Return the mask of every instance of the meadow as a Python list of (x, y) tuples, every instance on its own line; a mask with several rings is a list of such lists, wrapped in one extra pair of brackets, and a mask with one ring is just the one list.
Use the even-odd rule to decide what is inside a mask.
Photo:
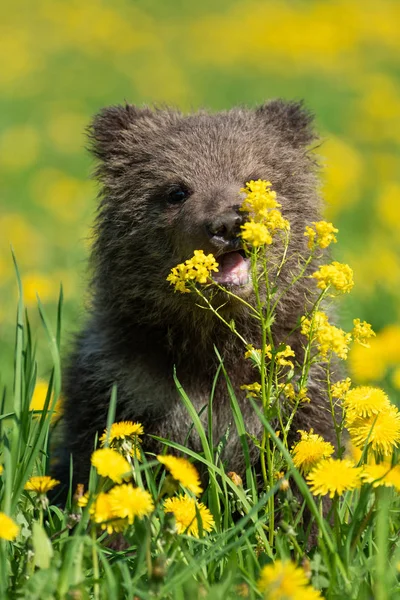
[[(85, 149), (84, 127), (102, 106), (123, 102), (172, 104), (186, 110), (203, 106), (217, 110), (244, 103), (253, 106), (269, 98), (302, 99), (315, 114), (321, 142), (315, 152), (319, 157), (326, 216), (339, 230), (339, 243), (331, 248), (335, 259), (352, 266), (355, 288), (337, 301), (338, 325), (351, 332), (355, 316), (371, 324), (376, 334), (366, 345), (352, 344), (346, 363), (353, 385), (383, 388), (394, 406), (400, 401), (400, 224), (399, 200), (400, 88), (398, 63), (400, 8), (395, 0), (376, 3), (356, 0), (265, 2), (223, 0), (216, 5), (208, 0), (201, 3), (138, 1), (22, 1), (2, 7), (0, 51), (6, 58), (0, 74), (0, 165), (2, 184), (0, 219), (0, 378), (2, 388), (0, 510), (18, 523), (16, 542), (1, 539), (1, 597), (52, 598), (210, 598), (261, 597), (259, 583), (263, 567), (286, 560), (294, 571), (267, 575), (298, 581), (300, 590), (289, 589), (286, 597), (315, 597), (318, 589), (326, 598), (398, 598), (397, 579), (398, 481), (384, 474), (335, 496), (331, 523), (321, 519), (319, 495), (311, 495), (304, 470), (293, 463), (293, 455), (265, 422), (269, 442), (282, 463), (283, 476), (273, 481), (272, 470), (264, 493), (257, 491), (249, 465), (244, 483), (227, 476), (203, 431), (203, 455), (183, 454), (196, 464), (206, 464), (211, 482), (198, 498), (210, 514), (196, 510), (190, 525), (197, 526), (197, 537), (184, 530), (178, 533), (162, 508), (167, 470), (153, 457), (135, 457), (130, 466), (136, 487), (148, 490), (155, 508), (128, 527), (129, 549), (115, 550), (103, 541), (109, 530), (93, 511), (96, 494), (110, 492), (111, 482), (94, 471), (90, 489), (93, 497), (85, 508), (76, 490), (71, 490), (66, 511), (47, 505), (46, 493), (23, 489), (31, 476), (48, 474), (50, 424), (62, 384), (62, 366), (72, 335), (83, 321), (86, 298), (86, 262), (90, 248), (97, 189), (90, 177), (94, 165)], [(285, 515), (276, 531), (272, 520), (274, 497), (278, 497)], [(302, 518), (306, 506), (313, 519), (317, 542), (312, 551), (307, 522)], [(266, 598), (285, 597), (275, 591), (265, 588)], [(113, 421), (114, 396), (110, 403), (109, 430)], [(302, 490), (304, 507), (292, 489)], [(368, 456), (356, 457), (360, 465), (368, 463)], [(17, 277), (10, 247), (19, 266)], [(190, 399), (182, 398), (190, 412)], [(390, 465), (396, 466), (396, 451)]]

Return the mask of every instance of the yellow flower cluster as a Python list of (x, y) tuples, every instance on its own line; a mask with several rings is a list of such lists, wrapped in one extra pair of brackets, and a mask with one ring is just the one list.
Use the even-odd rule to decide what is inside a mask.
[(351, 340), (351, 334), (347, 333), (341, 329), (329, 323), (327, 315), (321, 311), (317, 311), (311, 318), (302, 317), (301, 322), (301, 333), (309, 337), (311, 341), (316, 341), (319, 353), (321, 354), (322, 358), (326, 359), (330, 353), (334, 352), (340, 358), (346, 360)]
[(337, 240), (334, 234), (338, 233), (338, 229), (334, 227), (332, 223), (324, 221), (317, 222), (312, 222), (314, 229), (310, 226), (306, 226), (304, 236), (308, 237), (308, 249), (313, 250), (317, 244), (320, 248), (324, 249), (328, 247), (331, 243), (336, 243)]
[(290, 561), (284, 561), (278, 560), (275, 562), (264, 566), (260, 573), (260, 576), (257, 585), (258, 589), (263, 595), (263, 597), (269, 600), (316, 600), (321, 597), (320, 592), (316, 590), (311, 586), (304, 570)]
[(273, 236), (278, 230), (289, 230), (289, 222), (285, 219), (277, 208), (281, 206), (276, 199), (276, 192), (270, 189), (272, 184), (268, 181), (262, 180), (252, 180), (246, 183), (246, 187), (240, 190), (246, 195), (240, 210), (247, 212), (251, 219), (241, 227), (242, 231), (242, 239), (255, 247), (272, 244)]
[(379, 455), (390, 456), (395, 448), (400, 445), (400, 414), (396, 406), (390, 403), (389, 399), (382, 389), (365, 386), (355, 388), (347, 393), (344, 402), (344, 406), (346, 413), (345, 424), (350, 434), (353, 444), (358, 447), (364, 447), (367, 443), (372, 450)]
[(350, 389), (352, 383), (350, 377), (345, 379), (337, 382), (331, 386), (331, 394), (333, 398), (344, 398)]
[(354, 285), (353, 276), (353, 272), (349, 265), (340, 263), (334, 260), (331, 264), (323, 265), (311, 276), (317, 280), (317, 287), (324, 290), (329, 286), (335, 288), (336, 291), (343, 293), (350, 292)]
[(170, 472), (173, 478), (188, 490), (197, 496), (201, 494), (202, 490), (200, 483), (200, 478), (198, 472), (192, 463), (191, 463), (185, 458), (168, 455), (163, 456), (159, 455), (157, 457), (158, 461), (166, 467)]
[(193, 257), (180, 264), (173, 268), (167, 278), (167, 280), (170, 284), (175, 286), (175, 291), (178, 291), (182, 293), (190, 293), (190, 289), (185, 285), (190, 281), (204, 284), (208, 282), (211, 276), (211, 271), (218, 272), (218, 264), (212, 254), (205, 255), (203, 250), (195, 250)]
[[(293, 362), (287, 359), (295, 357), (295, 353), (289, 345), (285, 345), (285, 348), (277, 352), (275, 359), (277, 365), (282, 366), (289, 366), (290, 368), (294, 368)], [(266, 345), (266, 354), (268, 358), (272, 359), (271, 345)]]
[(361, 486), (361, 480), (362, 468), (356, 467), (353, 461), (346, 459), (340, 460), (338, 459), (328, 458), (319, 462), (313, 470), (309, 474), (307, 478), (311, 491), (316, 495), (329, 495), (332, 499), (335, 494), (341, 495), (346, 491), (350, 491), (356, 489)]
[(309, 432), (300, 430), (301, 439), (292, 448), (291, 452), (295, 466), (304, 473), (308, 473), (313, 468), (323, 459), (328, 458), (333, 454), (334, 448), (332, 444), (324, 440), (320, 435), (313, 433), (313, 429)]
[(91, 463), (96, 469), (99, 475), (104, 477), (108, 477), (113, 481), (117, 483), (121, 483), (123, 479), (129, 479), (131, 476), (131, 469), (127, 460), (117, 451), (111, 448), (102, 448), (93, 452), (91, 459)]
[(244, 390), (248, 393), (246, 395), (249, 397), (255, 397), (253, 398), (259, 397), (261, 390), (261, 384), (257, 382), (256, 382), (252, 384), (242, 385), (240, 389)]
[(369, 348), (370, 346), (369, 339), (376, 336), (375, 332), (372, 329), (371, 325), (365, 321), (361, 322), (360, 319), (354, 319), (353, 322), (354, 327), (352, 332), (352, 336), (354, 340), (364, 347)]
[(173, 513), (175, 520), (175, 526), (177, 534), (186, 534), (194, 537), (199, 538), (199, 521), (203, 531), (210, 532), (214, 526), (214, 520), (210, 511), (203, 503), (199, 503), (195, 498), (186, 495), (166, 499), (164, 506), (165, 513)]
[(134, 423), (131, 421), (123, 421), (111, 424), (110, 432), (106, 429), (100, 438), (101, 447), (104, 447), (108, 440), (109, 447), (119, 451), (125, 455), (134, 456), (140, 461), (140, 451), (139, 446), (141, 442), (140, 434), (141, 436), (144, 432), (143, 427), (140, 423)]

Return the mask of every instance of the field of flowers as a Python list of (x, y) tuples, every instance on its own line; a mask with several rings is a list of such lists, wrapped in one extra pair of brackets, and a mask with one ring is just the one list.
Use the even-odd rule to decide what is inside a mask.
[[(0, 71), (0, 379), (2, 403), (0, 461), (0, 598), (210, 598), (319, 598), (396, 598), (399, 591), (397, 578), (400, 550), (397, 545), (400, 479), (396, 454), (400, 433), (396, 406), (400, 401), (400, 69), (400, 4), (396, 1), (330, 0), (186, 2), (79, 0), (19, 0), (2, 8), (0, 24), (0, 54), (6, 58)], [(275, 97), (302, 99), (315, 114), (322, 141), (317, 151), (320, 158), (327, 219), (339, 229), (339, 242), (331, 248), (335, 259), (353, 268), (355, 288), (337, 301), (340, 327), (367, 343), (351, 345), (346, 363), (354, 388), (346, 400), (346, 382), (329, 392), (332, 402), (344, 397), (346, 410), (336, 428), (338, 436), (346, 426), (353, 438), (353, 463), (347, 464), (341, 450), (333, 459), (327, 442), (304, 431), (295, 452), (268, 425), (268, 413), (261, 413), (267, 432), (262, 451), (267, 455), (272, 447), (281, 470), (264, 466), (267, 494), (260, 494), (248, 464), (246, 483), (223, 471), (203, 432), (203, 455), (187, 454), (191, 462), (174, 463), (170, 456), (146, 457), (141, 451), (141, 424), (113, 426), (113, 398), (101, 452), (94, 460), (89, 490), (70, 490), (66, 511), (48, 504), (47, 494), (56, 482), (32, 477), (48, 473), (49, 426), (57, 420), (62, 365), (69, 341), (84, 315), (86, 261), (91, 244), (90, 227), (96, 208), (96, 185), (90, 178), (93, 165), (85, 149), (84, 130), (92, 115), (105, 105), (124, 102), (172, 104), (186, 110), (202, 107), (218, 110), (242, 103), (253, 105)], [(105, 538), (124, 529), (128, 547), (115, 549)], [(210, 483), (202, 494), (196, 468), (202, 463), (208, 470)], [(333, 496), (330, 521), (323, 520), (321, 496)], [(21, 304), (10, 245), (16, 255), (25, 304)], [(282, 512), (279, 531), (275, 530), (273, 510), (278, 497)], [(371, 437), (370, 428), (379, 419), (387, 437)], [(304, 330), (323, 352), (324, 336), (312, 338), (313, 319)], [(340, 337), (320, 315), (315, 328)], [(265, 403), (267, 390), (255, 388), (248, 395)], [(322, 458), (332, 470), (318, 472), (317, 462)], [(61, 281), (63, 285), (63, 310), (58, 310)], [(377, 336), (364, 339), (370, 323)], [(287, 357), (271, 350), (278, 363)], [(303, 511), (314, 521), (310, 531)], [(349, 337), (338, 340), (347, 349)], [(306, 500), (299, 504), (296, 488)], [(192, 411), (190, 399), (182, 399)]]

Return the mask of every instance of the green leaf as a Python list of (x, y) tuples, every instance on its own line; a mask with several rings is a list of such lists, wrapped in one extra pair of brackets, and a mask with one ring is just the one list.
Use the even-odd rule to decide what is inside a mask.
[(32, 540), (34, 551), (34, 564), (41, 569), (45, 569), (49, 568), (54, 554), (51, 542), (46, 533), (43, 527), (38, 523), (34, 521), (32, 529)]

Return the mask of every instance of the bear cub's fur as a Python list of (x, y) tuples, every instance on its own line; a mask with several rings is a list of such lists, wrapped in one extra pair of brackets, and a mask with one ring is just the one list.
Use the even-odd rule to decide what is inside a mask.
[[(118, 393), (116, 420), (141, 421), (147, 434), (158, 435), (200, 450), (200, 445), (173, 379), (174, 367), (181, 384), (204, 421), (218, 363), (214, 347), (218, 348), (239, 400), (248, 432), (260, 438), (262, 428), (240, 386), (257, 380), (257, 373), (244, 355), (244, 345), (211, 312), (200, 307), (197, 294), (176, 294), (166, 278), (171, 268), (191, 257), (196, 249), (212, 252), (220, 263), (220, 281), (251, 304), (253, 297), (249, 285), (234, 271), (243, 260), (238, 235), (245, 216), (238, 210), (242, 200), (238, 191), (251, 179), (271, 180), (284, 217), (291, 223), (291, 249), (306, 253), (305, 225), (320, 219), (320, 204), (316, 163), (308, 148), (315, 139), (311, 117), (301, 104), (274, 100), (255, 109), (239, 108), (214, 114), (204, 111), (183, 115), (178, 110), (141, 108), (129, 105), (106, 108), (94, 118), (89, 134), (92, 152), (98, 160), (96, 175), (101, 187), (92, 258), (91, 306), (84, 329), (78, 336), (65, 374), (65, 425), (64, 454), (58, 468), (58, 477), (68, 482), (70, 452), (73, 456), (75, 482), (87, 480), (95, 434), (104, 430), (112, 386), (116, 382)], [(315, 297), (315, 281), (302, 279), (279, 304), (273, 331), (276, 341), (289, 343), (301, 359), (302, 341), (298, 330), (289, 334)], [(228, 433), (224, 456), (227, 467), (240, 473), (243, 466), (242, 449), (235, 430), (225, 379), (219, 376), (213, 401), (213, 428), (215, 445)], [(299, 411), (292, 430), (313, 428), (332, 440), (319, 367), (315, 367), (308, 386), (312, 401)], [(214, 302), (223, 306), (224, 318), (235, 320), (237, 330), (256, 347), (260, 347), (260, 333), (256, 322), (240, 303), (218, 295)], [(280, 276), (281, 286), (288, 282), (299, 264), (294, 252), (289, 252), (288, 261)], [(155, 442), (145, 436), (144, 449), (157, 450)], [(310, 267), (310, 274), (317, 266), (315, 261)]]

